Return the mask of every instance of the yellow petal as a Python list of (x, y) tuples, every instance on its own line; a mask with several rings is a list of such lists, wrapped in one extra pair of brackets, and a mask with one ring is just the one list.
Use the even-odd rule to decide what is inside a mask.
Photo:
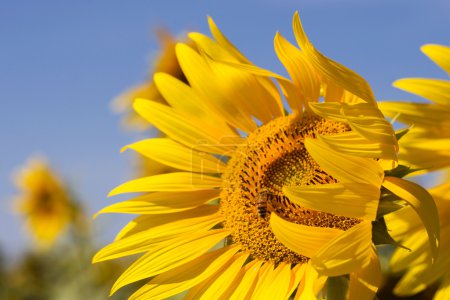
[(296, 39), (301, 49), (305, 54), (309, 60), (322, 74), (338, 84), (348, 91), (369, 103), (376, 104), (374, 96), (368, 83), (360, 76), (351, 70), (328, 58), (315, 49), (313, 45), (311, 44), (304, 31), (300, 20), (298, 12), (296, 12), (293, 19), (293, 26)]
[[(279, 58), (289, 73), (292, 79), (297, 86), (299, 93), (299, 97), (304, 105), (308, 102), (317, 102), (320, 94), (320, 87), (321, 83), (315, 70), (302, 52), (291, 44), (277, 32), (274, 43), (276, 52)], [(300, 103), (296, 105), (299, 106)]]
[(134, 262), (131, 266), (124, 271), (114, 284), (111, 290), (110, 296), (123, 286), (143, 279), (152, 277), (189, 262), (204, 254), (227, 236), (230, 234), (227, 230), (211, 230), (213, 231), (201, 232), (192, 234), (173, 239), (160, 244)]
[(222, 173), (226, 166), (222, 161), (211, 155), (204, 152), (200, 152), (195, 149), (186, 147), (168, 138), (153, 138), (149, 139), (143, 140), (126, 146), (122, 150), (129, 148), (132, 149), (145, 156), (161, 163), (181, 170), (202, 173)]
[(264, 289), (264, 288), (268, 283), (267, 278), (268, 280), (269, 275), (274, 271), (274, 264), (271, 262), (267, 262), (260, 270), (260, 272), (257, 278), (257, 282), (255, 287), (253, 291), (249, 291), (247, 299), (258, 299), (259, 290)]
[(370, 184), (374, 185), (376, 187), (380, 187), (384, 175), (384, 171), (380, 164), (373, 159), (358, 157), (342, 154), (331, 149), (324, 143), (320, 141), (311, 139), (305, 139), (305, 145), (308, 152), (312, 157), (320, 166), (323, 170), (341, 182), (354, 182)]
[(352, 117), (347, 119), (351, 129), (357, 132), (368, 140), (377, 142), (383, 144), (397, 146), (397, 142), (394, 131), (391, 124), (383, 118), (363, 116), (364, 117)]
[[(443, 127), (450, 130), (450, 121), (448, 117), (450, 113), (450, 109), (444, 106), (438, 106), (433, 104), (398, 102), (380, 102), (378, 105), (382, 112), (387, 116), (409, 125), (422, 126), (424, 127), (431, 126)], [(405, 139), (410, 133), (404, 137)], [(434, 116), (431, 119), (430, 116)]]
[(218, 188), (220, 187), (222, 182), (221, 178), (201, 174), (185, 172), (178, 172), (174, 173), (169, 173), (145, 177), (129, 181), (113, 189), (108, 196), (111, 196), (124, 193), (145, 192), (174, 192), (187, 191), (204, 190)]
[(286, 295), (285, 299), (290, 299), (294, 296), (293, 294), (295, 290), (300, 288), (299, 286), (305, 275), (305, 271), (307, 266), (307, 264), (298, 264), (292, 268), (291, 271), (291, 278), (290, 280), (288, 293)]
[(228, 81), (232, 79), (229, 77), (236, 78), (237, 73), (230, 70), (230, 67), (223, 66), (221, 70), (217, 69), (213, 70), (206, 60), (195, 51), (186, 45), (179, 43), (176, 47), (177, 57), (181, 67), (191, 86), (202, 95), (202, 99), (206, 101), (205, 103), (209, 108), (225, 118), (230, 124), (246, 132), (251, 132), (256, 129), (256, 125), (249, 114), (248, 116), (240, 107), (241, 106), (234, 97), (245, 82), (236, 81), (232, 86), (227, 82), (220, 81), (224, 79)]
[(275, 270), (270, 270), (264, 280), (259, 287), (255, 292), (252, 297), (256, 299), (288, 299), (287, 294), (289, 290), (289, 286), (291, 279), (291, 275), (290, 264), (284, 263), (280, 263)]
[(374, 248), (372, 249), (369, 262), (367, 266), (355, 272), (350, 273), (349, 296), (349, 300), (372, 299), (376, 293), (382, 282), (382, 278), (380, 262)]
[(155, 277), (132, 295), (130, 296), (129, 300), (164, 299), (180, 293), (198, 284), (212, 276), (216, 271), (229, 262), (240, 248), (237, 246), (231, 246), (214, 251), (203, 255), (194, 260)]
[(394, 82), (393, 86), (403, 90), (420, 96), (439, 104), (443, 105), (450, 106), (450, 81), (446, 80), (433, 79), (415, 78), (408, 78), (406, 79), (401, 79)]
[(240, 271), (244, 263), (248, 257), (249, 254), (241, 253), (235, 255), (228, 265), (226, 265), (221, 269), (216, 272), (216, 274), (198, 285), (190, 289), (188, 293), (184, 299), (202, 299), (206, 300), (213, 299), (224, 299), (223, 295), (231, 284), (237, 275)]
[(445, 46), (441, 45), (432, 44), (428, 44), (421, 47), (422, 52), (424, 53), (431, 59), (439, 66), (443, 69), (450, 75), (450, 47)]
[(385, 144), (369, 140), (358, 134), (352, 131), (331, 136), (327, 136), (319, 135), (318, 138), (332, 149), (345, 154), (369, 158), (383, 158), (392, 161), (393, 158), (396, 158), (397, 154), (397, 147), (391, 144)]
[(104, 208), (95, 214), (94, 218), (101, 214), (108, 213), (143, 214), (141, 215), (150, 214), (162, 214), (178, 212), (188, 210), (209, 202), (219, 198), (220, 190), (216, 190), (202, 190), (190, 192), (158, 192), (139, 196), (126, 201), (113, 204)]
[(329, 184), (310, 186), (290, 186), (283, 187), (283, 191), (290, 201), (306, 208), (331, 213), (337, 215), (355, 218), (362, 218), (368, 220), (374, 220), (376, 216), (380, 194), (380, 189), (372, 185), (359, 183), (336, 183), (334, 184)]
[(187, 118), (181, 114), (177, 113), (173, 108), (151, 101), (140, 99), (136, 99), (134, 103), (134, 108), (140, 115), (174, 140), (197, 150), (221, 154), (228, 154), (230, 149), (234, 149), (237, 141), (233, 141), (227, 145), (224, 141), (224, 139), (229, 139), (229, 137), (219, 136), (215, 133), (209, 132), (200, 124), (196, 124), (193, 120)]
[(325, 284), (327, 277), (323, 276), (320, 276), (318, 272), (314, 269), (312, 265), (308, 262), (306, 265), (304, 273), (304, 277), (300, 285), (297, 290), (294, 300), (309, 300), (318, 299), (317, 296), (319, 292)]
[(260, 272), (263, 261), (257, 260), (253, 260), (242, 268), (241, 272), (236, 278), (233, 282), (232, 286), (235, 289), (230, 289), (223, 295), (225, 300), (231, 300), (250, 299), (251, 294), (256, 286)]
[(166, 73), (156, 73), (154, 76), (154, 81), (160, 92), (172, 108), (173, 107), (177, 112), (186, 116), (190, 119), (196, 119), (201, 124), (205, 124), (205, 128), (210, 128), (215, 134), (215, 136), (231, 136), (229, 137), (237, 136), (236, 132), (227, 125), (225, 120), (220, 115), (216, 115), (204, 102), (200, 95), (197, 94), (194, 89), (178, 79)]
[(399, 272), (405, 270), (413, 265), (417, 265), (424, 262), (429, 263), (431, 259), (431, 255), (429, 246), (428, 241), (428, 237), (424, 229), (417, 232), (410, 233), (405, 239), (400, 240), (400, 242), (403, 246), (409, 249), (404, 249), (400, 248), (395, 251), (391, 258), (390, 263), (390, 267), (393, 272)]
[(274, 213), (272, 213), (270, 219), (271, 230), (279, 241), (285, 245), (285, 246), (299, 254), (309, 257), (313, 257), (321, 248), (331, 240), (339, 236), (342, 232), (341, 230), (333, 228), (328, 228), (308, 226), (292, 223), (281, 218)]
[[(273, 115), (280, 116), (280, 111), (277, 106), (276, 102), (280, 101), (278, 93), (272, 93), (267, 91), (261, 83), (259, 78), (248, 72), (243, 72), (235, 68), (229, 66), (217, 65), (217, 61), (240, 63), (237, 59), (214, 41), (207, 36), (199, 33), (190, 33), (189, 36), (196, 44), (198, 48), (205, 52), (211, 59), (206, 59), (213, 71), (217, 69), (220, 72), (215, 72), (217, 79), (225, 85), (233, 86), (233, 90), (229, 90), (234, 105), (239, 105), (242, 110), (247, 112), (248, 115), (253, 115), (260, 120), (264, 122), (269, 122), (273, 117)], [(228, 72), (223, 75), (224, 69), (228, 69)], [(271, 89), (275, 89), (275, 87), (266, 86)], [(260, 78), (266, 80), (266, 78)], [(228, 82), (233, 84), (228, 84)]]
[(371, 256), (372, 246), (372, 227), (370, 221), (362, 221), (362, 222), (339, 235), (321, 248), (311, 259), (312, 266), (322, 275), (331, 276), (338, 276), (350, 273), (363, 267), (368, 264)]
[(415, 211), (410, 206), (406, 206), (394, 212), (388, 214), (384, 216), (385, 221), (391, 235), (394, 239), (399, 240), (404, 238), (409, 235), (413, 232), (419, 230), (423, 229), (420, 219)]
[(407, 202), (417, 213), (421, 219), (427, 231), (433, 257), (435, 259), (437, 255), (440, 233), (439, 215), (436, 206), (432, 197), (424, 188), (412, 182), (394, 177), (386, 177), (383, 183), (384, 187)]
[(218, 43), (220, 45), (224, 48), (229, 52), (237, 59), (242, 63), (251, 64), (251, 62), (233, 45), (219, 29), (216, 25), (211, 17), (208, 17), (208, 22), (210, 30), (214, 38)]
[(184, 235), (202, 231), (206, 231), (224, 220), (217, 214), (218, 208), (217, 206), (206, 205), (189, 211), (164, 215), (153, 215), (144, 219), (141, 224), (137, 224), (133, 227), (129, 227), (126, 232), (121, 232), (120, 238), (97, 252), (93, 259), (94, 263), (101, 261), (122, 257), (147, 251), (153, 248), (159, 243)]

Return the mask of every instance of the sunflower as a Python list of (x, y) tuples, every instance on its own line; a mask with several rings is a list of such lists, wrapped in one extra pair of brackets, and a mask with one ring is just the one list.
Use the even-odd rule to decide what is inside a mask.
[[(401, 102), (386, 102), (380, 103), (380, 108), (384, 114), (406, 124), (413, 126), (408, 133), (400, 141), (400, 148), (399, 159), (403, 164), (426, 171), (432, 171), (450, 167), (450, 81), (446, 79), (406, 78), (394, 82), (393, 85), (398, 88), (425, 98), (433, 102), (431, 103)], [(433, 61), (450, 75), (450, 47), (438, 45), (429, 44), (422, 46), (421, 50)]]
[[(290, 43), (278, 33), (275, 38), (275, 51), (293, 79), (288, 79), (255, 66), (233, 46), (209, 18), (209, 24), (214, 40), (200, 33), (189, 33), (198, 51), (183, 43), (176, 44), (176, 55), (189, 85), (165, 73), (156, 73), (153, 80), (169, 106), (143, 99), (134, 100), (134, 108), (144, 118), (165, 134), (168, 138), (152, 138), (125, 146), (180, 171), (141, 178), (124, 183), (112, 190), (110, 196), (125, 193), (148, 192), (129, 200), (106, 207), (98, 213), (128, 213), (141, 215), (124, 227), (115, 241), (98, 252), (92, 261), (97, 262), (137, 254), (143, 254), (117, 279), (111, 293), (132, 282), (150, 280), (129, 299), (164, 299), (186, 291), (186, 299), (312, 299), (321, 291), (329, 276), (328, 289), (333, 290), (334, 277), (343, 275), (342, 280), (349, 278), (348, 298), (353, 299), (371, 299), (377, 290), (381, 280), (379, 260), (372, 239), (372, 231), (379, 218), (380, 197), (394, 194), (410, 203), (416, 209), (421, 205), (429, 210), (417, 210), (427, 226), (433, 256), (436, 251), (438, 231), (436, 210), (431, 198), (418, 186), (395, 176), (397, 141), (391, 125), (378, 109), (371, 90), (366, 81), (354, 72), (322, 55), (312, 45), (306, 36), (296, 12), (293, 21), (293, 28), (300, 49)], [(290, 108), (285, 108), (280, 94), (272, 78), (276, 79)], [(391, 172), (385, 177), (385, 168)]]
[(74, 220), (75, 208), (74, 203), (67, 189), (59, 178), (43, 159), (35, 158), (30, 160), (16, 176), (15, 181), (17, 188), (21, 190), (21, 194), (15, 198), (15, 206), (18, 212), (22, 214), (26, 220), (26, 226), (33, 235), (39, 246), (46, 247), (51, 246), (69, 224)]
[[(384, 102), (379, 105), (385, 114), (411, 126), (408, 133), (400, 140), (400, 149), (399, 157), (401, 162), (419, 170), (416, 174), (445, 169), (450, 166), (450, 81), (441, 79), (407, 78), (394, 82), (394, 86), (430, 100), (434, 103), (390, 102)], [(430, 265), (429, 247), (424, 241), (424, 234), (410, 208), (404, 208), (386, 217), (387, 226), (393, 233), (393, 237), (412, 250), (411, 252), (400, 249), (396, 250), (390, 262), (393, 273), (406, 271), (394, 290), (395, 293), (402, 296), (413, 295), (422, 291), (426, 288), (440, 282), (440, 286), (434, 298), (439, 299), (448, 298), (450, 279), (448, 271), (450, 264), (450, 242), (448, 235), (450, 228), (447, 221), (450, 214), (450, 183), (446, 183), (429, 190), (436, 202), (441, 221), (440, 228), (442, 241), (436, 264)], [(450, 74), (450, 48), (445, 46), (427, 44), (420, 49), (440, 67)]]
[[(112, 103), (113, 110), (124, 115), (122, 122), (125, 126), (134, 129), (141, 130), (148, 129), (150, 124), (147, 122), (132, 109), (132, 102), (137, 98), (151, 99), (163, 104), (167, 104), (167, 103), (160, 93), (152, 79), (151, 79), (126, 91), (114, 99)], [(163, 29), (157, 30), (157, 35), (161, 49), (154, 60), (151, 74), (155, 72), (163, 72), (169, 74), (182, 81), (185, 82), (186, 80), (177, 60), (175, 52), (176, 39)]]
[(450, 294), (450, 195), (450, 184), (449, 182), (430, 189), (430, 192), (436, 202), (441, 222), (441, 239), (440, 250), (436, 262), (430, 266), (431, 258), (427, 242), (426, 233), (420, 225), (419, 221), (410, 207), (406, 207), (391, 214), (386, 217), (386, 223), (393, 233), (393, 237), (398, 240), (406, 247), (410, 249), (410, 251), (400, 248), (394, 252), (390, 262), (390, 267), (394, 273), (406, 272), (396, 286), (393, 292), (400, 296), (408, 296), (416, 294), (431, 286), (439, 285), (433, 299), (447, 299)]

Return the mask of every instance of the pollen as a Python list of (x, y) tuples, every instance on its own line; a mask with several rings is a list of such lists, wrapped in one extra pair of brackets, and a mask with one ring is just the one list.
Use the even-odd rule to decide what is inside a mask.
[(318, 135), (331, 135), (345, 132), (350, 130), (346, 124), (309, 115), (299, 116), (291, 115), (286, 117), (280, 117), (264, 125), (248, 136), (245, 144), (241, 145), (228, 162), (227, 170), (223, 176), (223, 183), (220, 206), (220, 211), (224, 218), (224, 227), (231, 231), (231, 242), (240, 244), (243, 250), (255, 258), (276, 263), (302, 263), (307, 262), (309, 258), (298, 254), (289, 249), (276, 239), (270, 228), (269, 220), (270, 214), (274, 213), (288, 221), (309, 226), (335, 228), (346, 230), (358, 224), (360, 220), (304, 208), (289, 201), (282, 191), (283, 186), (302, 186), (335, 183), (335, 179), (320, 168), (307, 151), (304, 144), (305, 138), (314, 138)]

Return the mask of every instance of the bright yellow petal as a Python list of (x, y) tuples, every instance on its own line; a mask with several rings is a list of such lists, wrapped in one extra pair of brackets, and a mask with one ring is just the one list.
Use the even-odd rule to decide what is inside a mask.
[(220, 190), (216, 189), (217, 190), (201, 190), (190, 192), (159, 192), (142, 195), (129, 200), (113, 204), (104, 208), (95, 214), (94, 218), (101, 214), (108, 213), (143, 214), (141, 215), (152, 214), (163, 214), (183, 211), (191, 209), (212, 201), (219, 198)]
[(144, 140), (125, 146), (123, 149), (130, 148), (149, 158), (164, 164), (180, 170), (203, 173), (222, 173), (226, 167), (225, 163), (210, 154), (203, 152), (199, 152), (195, 149), (186, 147), (168, 138), (153, 138)]
[(337, 183), (311, 186), (300, 186), (284, 187), (283, 191), (290, 201), (306, 208), (331, 213), (337, 215), (355, 218), (362, 218), (368, 220), (374, 220), (376, 216), (380, 193), (380, 189), (372, 185), (359, 183)]
[(152, 277), (189, 262), (204, 254), (227, 236), (230, 234), (225, 230), (211, 230), (213, 231), (201, 232), (180, 237), (160, 244), (134, 262), (131, 266), (126, 269), (116, 281), (112, 287), (110, 296), (123, 286), (143, 279)]
[(428, 44), (421, 47), (422, 52), (424, 53), (439, 66), (443, 69), (450, 75), (450, 47), (445, 46), (441, 45), (432, 44)]
[(274, 213), (271, 213), (270, 222), (271, 229), (277, 239), (287, 247), (297, 253), (308, 257), (312, 257), (326, 244), (330, 241), (339, 236), (342, 232), (341, 230), (333, 228), (328, 228), (308, 226), (292, 223), (281, 218)]
[(299, 287), (301, 280), (303, 280), (305, 275), (305, 271), (307, 267), (307, 264), (298, 264), (292, 268), (291, 271), (291, 276), (288, 293), (286, 295), (285, 299), (291, 299), (291, 296), (295, 296), (293, 294), (295, 290), (301, 288)]
[(184, 299), (188, 300), (191, 299), (201, 299), (205, 300), (214, 299), (224, 299), (223, 295), (231, 284), (237, 275), (240, 271), (244, 263), (248, 257), (249, 254), (241, 253), (235, 255), (228, 265), (226, 265), (221, 269), (216, 272), (216, 274), (198, 285), (190, 289), (188, 293)]
[(365, 299), (372, 300), (377, 291), (381, 284), (382, 280), (381, 265), (375, 249), (372, 249), (369, 264), (365, 267), (355, 272), (350, 273), (349, 296), (349, 300), (360, 300)]
[(140, 99), (134, 101), (134, 108), (140, 115), (174, 140), (200, 151), (222, 154), (228, 154), (230, 149), (234, 149), (238, 141), (234, 140), (234, 137), (231, 138), (232, 142), (228, 144), (223, 139), (230, 139), (230, 137), (219, 136), (215, 133), (207, 130), (202, 124), (197, 124), (191, 119), (186, 118), (185, 116), (176, 112), (173, 108), (151, 101)]
[[(141, 224), (137, 223), (134, 227), (128, 227), (127, 231), (121, 232), (120, 238), (97, 252), (93, 259), (94, 263), (144, 252), (156, 247), (158, 243), (162, 242), (184, 235), (202, 231), (207, 231), (217, 224), (223, 221), (223, 218), (217, 214), (218, 208), (217, 206), (206, 205), (189, 211), (164, 215), (157, 215), (147, 216)], [(138, 218), (142, 220), (142, 217)]]
[(253, 298), (258, 299), (288, 299), (287, 294), (289, 290), (289, 286), (291, 279), (291, 265), (286, 263), (280, 263), (275, 270), (271, 270), (268, 273), (266, 278), (252, 296)]
[(160, 92), (169, 104), (172, 107), (179, 113), (186, 115), (190, 119), (197, 119), (199, 123), (203, 124), (218, 136), (228, 136), (232, 137), (237, 136), (236, 132), (227, 125), (226, 120), (222, 118), (222, 116), (214, 114), (214, 112), (205, 104), (200, 95), (197, 94), (194, 89), (178, 79), (166, 73), (156, 73), (154, 76), (154, 81)]
[(310, 260), (313, 266), (321, 275), (332, 276), (338, 276), (347, 274), (366, 266), (369, 262), (371, 256), (372, 246), (372, 227), (370, 221), (362, 221), (362, 222), (339, 235), (321, 248)]
[(401, 79), (394, 82), (393, 86), (408, 92), (418, 95), (434, 102), (441, 105), (450, 106), (450, 81), (446, 80), (433, 79), (415, 78), (408, 78), (406, 79)]
[(390, 267), (393, 272), (399, 272), (405, 270), (413, 265), (417, 265), (424, 262), (429, 263), (431, 260), (431, 255), (428, 241), (428, 237), (425, 230), (419, 230), (418, 232), (414, 232), (409, 234), (405, 239), (400, 240), (401, 245), (409, 249), (398, 248), (394, 253), (391, 258), (390, 263)]
[(437, 253), (439, 241), (440, 233), (439, 215), (436, 206), (432, 197), (424, 188), (412, 182), (394, 177), (386, 177), (383, 183), (384, 187), (407, 202), (417, 213), (421, 219), (427, 231), (432, 252), (434, 259), (437, 257)]
[(118, 195), (123, 193), (146, 192), (173, 192), (190, 191), (212, 189), (220, 187), (222, 182), (221, 178), (201, 174), (185, 172), (177, 172), (175, 173), (169, 173), (145, 177), (129, 181), (113, 189), (108, 196)]
[(394, 131), (391, 124), (383, 118), (375, 117), (369, 117), (366, 116), (362, 117), (350, 117), (347, 119), (351, 129), (357, 132), (368, 140), (377, 142), (383, 144), (397, 146), (397, 142), (396, 140)]
[(397, 153), (397, 150), (395, 146), (390, 144), (384, 144), (372, 141), (365, 138), (359, 134), (352, 131), (351, 132), (347, 132), (330, 136), (319, 135), (318, 138), (332, 149), (345, 154), (369, 158), (383, 158), (389, 160), (396, 157)]
[[(450, 121), (448, 117), (450, 114), (450, 109), (444, 106), (439, 106), (432, 104), (400, 102), (380, 102), (378, 105), (382, 112), (387, 116), (391, 118), (395, 118), (399, 121), (411, 125), (426, 127), (431, 126), (442, 127), (449, 131), (450, 127)], [(404, 137), (405, 139), (410, 133)]]
[(155, 277), (132, 295), (130, 296), (129, 300), (164, 299), (180, 293), (198, 284), (212, 276), (216, 271), (229, 262), (240, 248), (237, 246), (230, 246), (232, 247), (223, 248), (203, 255), (194, 260)]
[[(292, 79), (297, 86), (299, 93), (299, 98), (304, 106), (308, 102), (317, 102), (320, 95), (320, 87), (321, 83), (316, 71), (302, 52), (287, 41), (281, 34), (277, 33), (274, 41), (276, 53), (289, 73)], [(297, 103), (298, 108), (301, 103)]]
[[(227, 66), (221, 65), (222, 69), (212, 69), (208, 62), (195, 51), (186, 45), (182, 44), (178, 44), (176, 48), (177, 53), (177, 57), (183, 70), (191, 86), (201, 94), (209, 108), (225, 118), (232, 125), (246, 132), (251, 132), (256, 129), (256, 125), (249, 114), (248, 116), (241, 108), (241, 106), (234, 97), (237, 95), (239, 90), (245, 82), (236, 81), (233, 85), (229, 85), (228, 81), (234, 79), (238, 75), (238, 71), (234, 70)], [(224, 78), (227, 81), (223, 83)]]
[(334, 81), (348, 91), (369, 103), (376, 104), (373, 93), (368, 83), (360, 76), (351, 70), (328, 58), (315, 49), (313, 45), (311, 44), (304, 31), (300, 20), (298, 12), (296, 12), (293, 19), (293, 26), (296, 39), (301, 49), (305, 54), (313, 65), (325, 76)]
[(384, 175), (384, 171), (380, 164), (373, 159), (357, 157), (348, 155), (342, 154), (331, 149), (324, 143), (320, 141), (311, 139), (305, 139), (305, 145), (308, 152), (312, 157), (320, 166), (323, 170), (335, 178), (340, 182), (354, 182), (370, 184), (374, 185), (376, 187), (380, 187)]
[(211, 17), (208, 17), (208, 22), (210, 30), (214, 38), (218, 43), (220, 45), (224, 48), (229, 52), (233, 54), (233, 56), (237, 59), (242, 63), (251, 64), (251, 62), (233, 45), (219, 29), (216, 25)]
[(229, 289), (224, 296), (223, 300), (233, 300), (250, 299), (251, 294), (256, 286), (258, 278), (261, 268), (263, 261), (258, 260), (254, 260), (241, 269), (242, 273), (238, 275), (236, 279), (241, 279), (233, 281), (234, 289)]
[(264, 266), (260, 269), (259, 275), (257, 277), (257, 282), (255, 287), (253, 291), (249, 291), (248, 296), (245, 298), (250, 299), (258, 299), (259, 290), (264, 289), (264, 288), (268, 283), (267, 278), (268, 280), (269, 275), (274, 271), (274, 264), (271, 262), (266, 262)]
[(319, 292), (325, 284), (327, 277), (323, 276), (320, 276), (318, 272), (314, 269), (312, 265), (308, 262), (306, 265), (304, 273), (304, 277), (297, 290), (294, 300), (312, 300), (318, 299), (317, 296)]
[(397, 240), (402, 239), (414, 232), (423, 228), (420, 219), (415, 211), (410, 206), (406, 206), (394, 212), (388, 214), (384, 216), (385, 221), (392, 237)]

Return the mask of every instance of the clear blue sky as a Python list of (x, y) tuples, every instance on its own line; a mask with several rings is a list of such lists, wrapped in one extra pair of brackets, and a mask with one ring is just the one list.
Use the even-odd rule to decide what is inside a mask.
[[(273, 50), (273, 38), (277, 29), (291, 39), (291, 19), (295, 10), (299, 10), (306, 30), (312, 41), (323, 53), (353, 69), (365, 77), (372, 86), (378, 99), (412, 99), (412, 97), (392, 88), (391, 84), (395, 79), (408, 76), (422, 76), (441, 77), (446, 76), (420, 53), (419, 47), (426, 43), (450, 44), (450, 2), (446, 0), (295, 0), (161, 1), (140, 0), (126, 1), (109, 0), (87, 1), (47, 1), (2, 0), (0, 4), (0, 97), (1, 105), (0, 132), (2, 143), (0, 150), (0, 245), (9, 255), (23, 248), (27, 239), (22, 233), (20, 219), (10, 213), (10, 197), (15, 193), (10, 174), (32, 154), (44, 154), (54, 166), (70, 182), (91, 213), (113, 201), (105, 197), (108, 191), (131, 176), (130, 155), (118, 153), (121, 146), (137, 139), (137, 135), (124, 132), (119, 127), (119, 119), (110, 112), (109, 103), (112, 98), (125, 89), (143, 80), (157, 47), (152, 30), (163, 25), (175, 34), (188, 30), (207, 32), (206, 16), (211, 15), (226, 34), (254, 63), (277, 72), (285, 73)], [(104, 243), (121, 227), (125, 219), (114, 216), (103, 216), (96, 221)]]

